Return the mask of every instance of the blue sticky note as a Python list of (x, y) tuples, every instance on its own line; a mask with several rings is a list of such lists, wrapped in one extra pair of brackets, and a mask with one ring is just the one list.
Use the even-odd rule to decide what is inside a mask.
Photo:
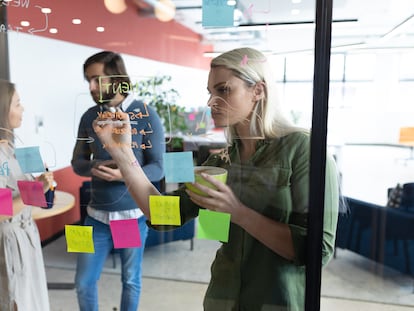
[(202, 0), (202, 27), (234, 27), (234, 5), (227, 5), (227, 0)]
[(24, 147), (15, 149), (15, 154), (23, 173), (33, 173), (44, 172), (45, 168), (42, 160), (38, 145), (33, 147)]
[(192, 152), (169, 152), (164, 154), (164, 159), (165, 181), (169, 183), (194, 182), (194, 171), (193, 156)]

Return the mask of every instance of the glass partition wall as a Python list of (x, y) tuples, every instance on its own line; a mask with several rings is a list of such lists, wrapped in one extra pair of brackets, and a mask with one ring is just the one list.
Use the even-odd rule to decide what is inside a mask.
[[(344, 203), (339, 217), (334, 256), (321, 270), (321, 310), (339, 310), (340, 306), (350, 309), (387, 306), (389, 311), (413, 307), (414, 249), (412, 231), (412, 204), (407, 196), (398, 195), (398, 184), (408, 193), (414, 170), (414, 162), (411, 147), (399, 142), (400, 128), (413, 126), (413, 74), (411, 63), (412, 53), (400, 50), (378, 51), (349, 51), (331, 54), (327, 145), (328, 153), (335, 158), (340, 188)], [(86, 58), (101, 49), (95, 46), (85, 46), (59, 40), (59, 34), (53, 39), (17, 31), (14, 24), (8, 34), (10, 58), (10, 79), (18, 85), (26, 106), (23, 129), (16, 130), (21, 146), (37, 145), (52, 169), (61, 170), (69, 166), (79, 121), (83, 112), (94, 104), (89, 97), (88, 85), (83, 82), (82, 65)], [(210, 267), (222, 242), (200, 235), (199, 217), (188, 227), (161, 235), (149, 235), (144, 253), (142, 290), (140, 302), (141, 310), (202, 310), (203, 299), (211, 276)], [(195, 165), (201, 153), (197, 139), (220, 146), (223, 142), (222, 133), (215, 131), (206, 106), (209, 97), (205, 90), (209, 68), (196, 69), (124, 53), (128, 72), (135, 82), (162, 75), (171, 76), (171, 87), (179, 91), (187, 120), (192, 122), (189, 143)], [(312, 125), (315, 56), (313, 52), (281, 55), (271, 55), (271, 51), (265, 55), (272, 64), (279, 98), (287, 117), (298, 126), (309, 129)], [(66, 237), (57, 235), (43, 249), (48, 280), (73, 282), (77, 253), (67, 251)], [(119, 253), (115, 251), (108, 255), (99, 284), (99, 301), (102, 310), (117, 308), (121, 293)], [(49, 290), (51, 309), (72, 310), (78, 307), (74, 289), (61, 291)], [(175, 190), (180, 183), (166, 182), (164, 191)], [(127, 42), (119, 42), (110, 37), (114, 51)], [(390, 193), (396, 194), (397, 207), (390, 207)], [(200, 126), (207, 127), (200, 133)], [(161, 32), (153, 36), (164, 36)], [(163, 51), (170, 55), (174, 51)]]

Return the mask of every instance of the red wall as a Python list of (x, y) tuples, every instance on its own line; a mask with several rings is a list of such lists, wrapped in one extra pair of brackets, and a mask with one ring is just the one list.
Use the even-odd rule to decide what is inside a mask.
[(44, 219), (36, 220), (37, 225), (39, 229), (41, 240), (44, 241), (51, 238), (55, 235), (62, 232), (66, 224), (72, 224), (78, 222), (80, 219), (79, 192), (79, 188), (81, 187), (83, 181), (90, 179), (79, 176), (74, 173), (72, 167), (67, 167), (62, 169), (54, 171), (54, 177), (57, 183), (57, 190), (58, 190), (70, 193), (75, 196), (75, 206), (70, 210), (60, 215), (59, 215)]
[[(210, 59), (203, 56), (204, 52), (212, 51), (212, 45), (204, 44), (201, 36), (174, 20), (167, 22), (161, 22), (153, 15), (144, 14), (128, 1), (128, 9), (120, 14), (112, 14), (106, 9), (102, 0), (80, 0), (62, 1), (38, 0), (36, 1), (13, 1), (7, 6), (8, 18), (8, 31), (14, 31), (22, 33), (32, 33), (36, 36), (41, 36), (73, 43), (105, 49), (159, 61), (190, 67), (208, 70)], [(45, 17), (38, 7), (50, 8), (51, 12), (48, 16), (48, 26), (58, 29), (58, 33), (50, 33), (45, 27)], [(23, 27), (19, 25), (22, 20), (30, 21), (30, 27)], [(71, 22), (74, 17), (82, 21), (80, 25), (75, 25)], [(100, 33), (95, 30), (98, 25), (104, 27), (105, 31)], [(56, 51), (57, 58), (60, 52)]]

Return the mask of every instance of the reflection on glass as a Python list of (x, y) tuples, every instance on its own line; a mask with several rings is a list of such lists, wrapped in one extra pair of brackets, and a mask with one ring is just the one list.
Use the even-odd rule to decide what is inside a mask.
[[(399, 77), (404, 83), (395, 80), (392, 74), (381, 73), (383, 79), (388, 78), (391, 83), (385, 87), (376, 82), (375, 72), (386, 65), (378, 62), (375, 53), (363, 54), (334, 54), (331, 59), (331, 81), (342, 81), (345, 72), (345, 81), (332, 86), (330, 102), (329, 143), (341, 176), (343, 194), (350, 199), (363, 201), (367, 206), (376, 208), (363, 224), (352, 215), (340, 219), (341, 227), (344, 221), (353, 224), (338, 232), (335, 258), (323, 269), (322, 298), (336, 297), (336, 304), (342, 299), (357, 301), (364, 300), (412, 307), (413, 245), (405, 236), (390, 236), (390, 226), (395, 229), (404, 228), (404, 221), (394, 221), (393, 215), (401, 213), (411, 219), (404, 204), (390, 211), (387, 205), (388, 191), (398, 184), (405, 185), (413, 181), (413, 161), (408, 161), (410, 149), (398, 145), (398, 128), (412, 124), (414, 89), (413, 78), (412, 53), (403, 52), (400, 59), (399, 52), (389, 51), (390, 61), (395, 57), (399, 60)], [(91, 105), (81, 81), (79, 70), (82, 60), (92, 51), (90, 47), (39, 37), (40, 33), (28, 34), (32, 27), (39, 30), (44, 28), (44, 17), (31, 1), (32, 10), (43, 18), (39, 24), (18, 30), (20, 19), (10, 19), (9, 31), (12, 74), (22, 91), (22, 99), (30, 99), (31, 106), (27, 108), (27, 125), (17, 133), (25, 142), (38, 145), (44, 141), (52, 141), (56, 154), (57, 167), (64, 169), (69, 164), (71, 149), (76, 137), (75, 132), (81, 113)], [(153, 305), (160, 301), (159, 296), (183, 297), (181, 301), (194, 298), (196, 306), (201, 308), (203, 297), (210, 279), (210, 265), (221, 242), (196, 239), (193, 226), (190, 234), (180, 231), (163, 233), (160, 243), (146, 249), (147, 260), (143, 270), (146, 282), (143, 287), (143, 302)], [(272, 63), (282, 102), (287, 110), (287, 115), (298, 126), (310, 128), (312, 100), (313, 55), (278, 55)], [(125, 55), (133, 74), (153, 76), (154, 72), (170, 73), (184, 98), (181, 102), (189, 111), (185, 113), (194, 118), (192, 107), (203, 114), (206, 101), (205, 88), (207, 73), (131, 55)], [(270, 165), (256, 170), (235, 162), (230, 172), (231, 178), (240, 180), (237, 195), (244, 196), (258, 209), (266, 210), (266, 206), (253, 200), (254, 192), (264, 187), (270, 195), (259, 200), (270, 205), (276, 192), (282, 191), (282, 187), (267, 174), (276, 169)], [(70, 279), (74, 276), (66, 271), (73, 271), (73, 260), (62, 243), (58, 261), (67, 263), (66, 269), (59, 270), (58, 275)], [(155, 49), (146, 41), (144, 47), (171, 59), (182, 57), (170, 45)], [(107, 44), (118, 49), (131, 44), (135, 39), (114, 41), (112, 36), (106, 36)], [(114, 284), (119, 281), (120, 264), (113, 269), (110, 261), (108, 267), (115, 277), (107, 283)], [(112, 285), (110, 290), (101, 296), (120, 295), (120, 286)], [(173, 35), (174, 40), (189, 43), (194, 38)], [(193, 134), (192, 147), (200, 154), (199, 142)], [(50, 248), (44, 247), (48, 266), (51, 261)], [(173, 298), (168, 308), (183, 308)], [(65, 303), (65, 299), (52, 299), (52, 306)], [(104, 22), (99, 30), (108, 32), (112, 27)], [(190, 251), (188, 240), (195, 238), (194, 249)], [(226, 160), (230, 155), (218, 153), (220, 159)], [(77, 305), (73, 294), (68, 305)], [(13, 10), (25, 13), (29, 11), (22, 7)], [(65, 78), (54, 81), (51, 77), (59, 75)], [(51, 291), (52, 298), (59, 295), (59, 291)], [(386, 96), (379, 96), (379, 91), (386, 92)], [(192, 291), (193, 287), (199, 288), (197, 294)], [(206, 153), (216, 153), (220, 147)], [(45, 122), (40, 126), (36, 120), (41, 120)], [(357, 206), (350, 203), (350, 211)], [(174, 282), (170, 280), (184, 280), (187, 282)], [(195, 129), (200, 124), (190, 124)], [(245, 176), (255, 176), (251, 181)], [(150, 283), (157, 289), (152, 291)], [(157, 41), (157, 34), (151, 41)], [(111, 274), (103, 274), (104, 279)], [(81, 26), (87, 23), (82, 19)], [(83, 97), (76, 99), (78, 93)], [(203, 86), (197, 89), (195, 84)]]

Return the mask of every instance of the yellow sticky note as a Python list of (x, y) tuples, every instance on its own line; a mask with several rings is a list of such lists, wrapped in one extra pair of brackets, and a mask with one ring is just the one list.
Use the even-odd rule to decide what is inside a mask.
[(69, 225), (65, 225), (65, 233), (67, 245), (67, 252), (93, 253), (94, 253), (94, 245), (92, 235), (93, 231), (93, 227), (91, 226)]
[(149, 199), (150, 210), (151, 220), (151, 224), (156, 225), (181, 225), (181, 221), (179, 203), (179, 196), (155, 196), (150, 196)]

